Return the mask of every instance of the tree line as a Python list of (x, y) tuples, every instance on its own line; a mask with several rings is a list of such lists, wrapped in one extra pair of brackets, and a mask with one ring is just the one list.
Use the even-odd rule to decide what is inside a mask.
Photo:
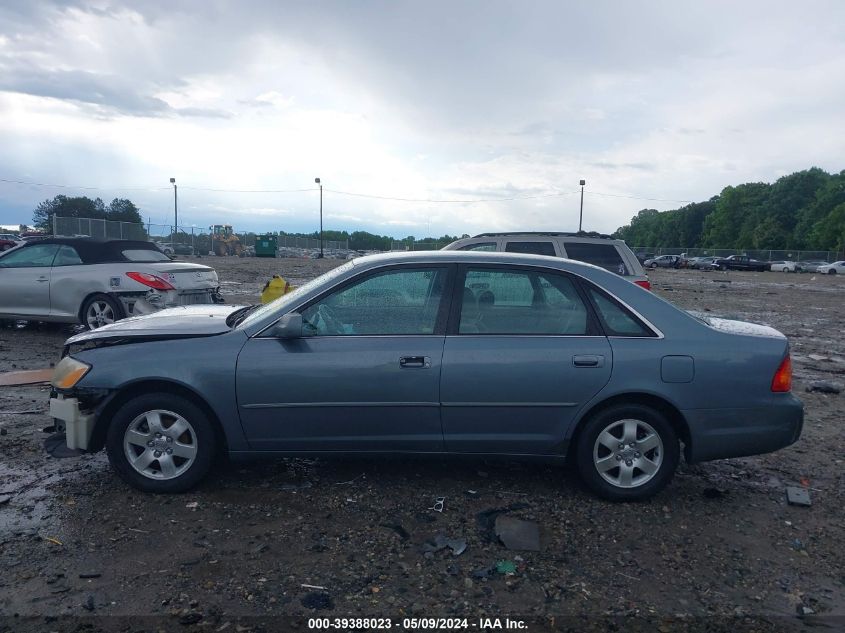
[(634, 216), (629, 224), (618, 228), (614, 236), (623, 239), (631, 246), (656, 247), (688, 247), (692, 248), (822, 250), (845, 251), (845, 170), (834, 175), (816, 167), (782, 177), (773, 183), (748, 183), (724, 188), (721, 193), (703, 202), (692, 203), (677, 209), (661, 212), (654, 209), (643, 209)]

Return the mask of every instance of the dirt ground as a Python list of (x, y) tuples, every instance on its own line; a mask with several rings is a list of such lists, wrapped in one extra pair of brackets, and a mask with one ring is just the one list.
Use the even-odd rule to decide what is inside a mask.
[[(57, 459), (45, 455), (46, 387), (0, 387), (0, 612), (0, 631), (25, 617), (88, 616), (172, 615), (189, 629), (220, 630), (246, 616), (506, 616), (654, 616), (711, 625), (721, 616), (755, 616), (759, 632), (814, 623), (834, 629), (845, 624), (845, 453), (842, 428), (845, 396), (804, 392), (810, 380), (845, 380), (845, 278), (774, 273), (727, 273), (668, 270), (650, 273), (655, 292), (681, 307), (770, 325), (790, 336), (797, 393), (806, 405), (806, 422), (800, 442), (774, 454), (681, 467), (671, 485), (653, 501), (636, 504), (613, 504), (590, 497), (566, 468), (541, 464), (444, 460), (286, 460), (225, 466), (191, 494), (155, 497), (131, 490), (110, 472), (104, 454)], [(227, 302), (255, 302), (264, 282), (276, 271), (297, 284), (342, 261), (204, 258), (218, 269)], [(0, 371), (43, 368), (58, 360), (62, 343), (73, 328), (35, 324), (0, 328)], [(540, 524), (542, 552), (510, 551), (496, 541), (489, 528), (498, 511)], [(456, 556), (448, 549), (425, 554), (423, 544), (439, 535), (467, 541), (466, 551)], [(812, 507), (788, 506), (784, 491), (788, 485), (809, 487)], [(497, 573), (498, 561), (513, 562), (514, 574)], [(442, 513), (431, 509), (436, 497), (445, 497)], [(227, 630), (249, 630), (249, 622)]]

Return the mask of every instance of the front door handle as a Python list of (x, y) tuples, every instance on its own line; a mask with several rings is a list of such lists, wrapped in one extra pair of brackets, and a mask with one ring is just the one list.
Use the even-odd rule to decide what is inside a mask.
[(431, 361), (430, 357), (424, 356), (405, 356), (399, 358), (399, 364), (401, 368), (431, 368)]
[(604, 366), (604, 355), (575, 355), (572, 357), (573, 365), (577, 368), (599, 368)]
[(49, 281), (49, 278), (47, 277), (42, 276), (37, 279), (38, 282), (44, 282)]

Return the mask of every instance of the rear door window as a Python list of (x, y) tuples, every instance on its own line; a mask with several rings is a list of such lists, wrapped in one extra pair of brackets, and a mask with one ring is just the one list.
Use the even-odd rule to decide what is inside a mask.
[(484, 251), (495, 252), (497, 249), (497, 242), (485, 242), (483, 243), (479, 243), (467, 245), (460, 248), (457, 250), (466, 251)]
[(551, 256), (556, 256), (554, 245), (551, 241), (512, 241), (506, 243), (506, 252), (522, 253)]
[(564, 246), (568, 258), (596, 265), (609, 271), (621, 275), (630, 275), (631, 273), (614, 244), (601, 244), (585, 242), (566, 242)]
[(461, 300), (461, 307), (458, 329), (458, 334), (541, 335), (586, 335), (589, 326), (587, 310), (571, 279), (563, 275), (516, 268), (478, 269), (469, 268), (466, 274)]

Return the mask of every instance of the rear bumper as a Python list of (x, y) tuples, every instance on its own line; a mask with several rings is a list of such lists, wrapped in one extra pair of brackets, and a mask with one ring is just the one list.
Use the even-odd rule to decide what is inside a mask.
[(690, 444), (686, 450), (687, 461), (691, 463), (726, 458), (747, 456), (772, 452), (795, 443), (800, 436), (803, 425), (804, 414), (802, 402), (791, 394), (784, 396), (783, 402), (768, 406), (738, 409), (706, 409), (682, 411), (690, 430)]

